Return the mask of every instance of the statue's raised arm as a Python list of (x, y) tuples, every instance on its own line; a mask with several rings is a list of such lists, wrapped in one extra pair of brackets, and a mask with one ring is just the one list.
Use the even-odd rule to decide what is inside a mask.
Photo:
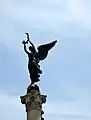
[(27, 41), (25, 42), (24, 40), (22, 43), (24, 46), (24, 50), (28, 55), (29, 53), (26, 48)]
[(36, 53), (36, 50), (34, 44), (30, 41), (29, 34), (28, 33), (24, 33), (27, 35), (27, 44), (28, 42), (33, 46), (31, 46), (34, 52)]

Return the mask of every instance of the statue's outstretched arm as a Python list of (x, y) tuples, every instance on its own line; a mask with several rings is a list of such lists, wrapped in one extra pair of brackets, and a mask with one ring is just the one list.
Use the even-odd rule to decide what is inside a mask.
[(26, 42), (24, 41), (21, 43), (24, 44), (24, 50), (28, 55), (29, 53), (26, 48)]
[(29, 34), (28, 33), (24, 33), (27, 35), (27, 42), (29, 42), (32, 46), (35, 51), (35, 47), (34, 44), (30, 41)]

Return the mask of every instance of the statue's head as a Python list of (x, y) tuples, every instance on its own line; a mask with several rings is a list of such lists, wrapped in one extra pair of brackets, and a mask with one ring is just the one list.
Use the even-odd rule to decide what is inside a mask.
[(35, 53), (35, 51), (33, 47), (31, 46), (29, 46), (29, 50), (33, 53)]

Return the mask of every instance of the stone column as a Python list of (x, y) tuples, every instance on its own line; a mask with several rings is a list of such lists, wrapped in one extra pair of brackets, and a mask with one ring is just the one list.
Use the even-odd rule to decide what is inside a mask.
[(41, 95), (39, 91), (37, 90), (31, 90), (30, 93), (29, 93), (25, 95), (20, 97), (21, 99), (21, 103), (24, 104), (25, 104), (27, 115), (27, 120), (41, 120), (42, 116), (42, 111), (43, 113), (42, 108), (42, 104), (46, 102), (46, 97), (48, 96), (44, 95)]

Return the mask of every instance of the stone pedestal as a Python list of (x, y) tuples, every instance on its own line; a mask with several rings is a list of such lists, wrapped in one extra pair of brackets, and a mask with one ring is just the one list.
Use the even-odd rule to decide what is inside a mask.
[(42, 110), (42, 104), (46, 102), (46, 97), (48, 96), (44, 95), (41, 95), (39, 91), (37, 90), (31, 90), (31, 92), (25, 95), (20, 97), (21, 99), (21, 103), (24, 104), (25, 104), (27, 115), (27, 120), (41, 120)]

